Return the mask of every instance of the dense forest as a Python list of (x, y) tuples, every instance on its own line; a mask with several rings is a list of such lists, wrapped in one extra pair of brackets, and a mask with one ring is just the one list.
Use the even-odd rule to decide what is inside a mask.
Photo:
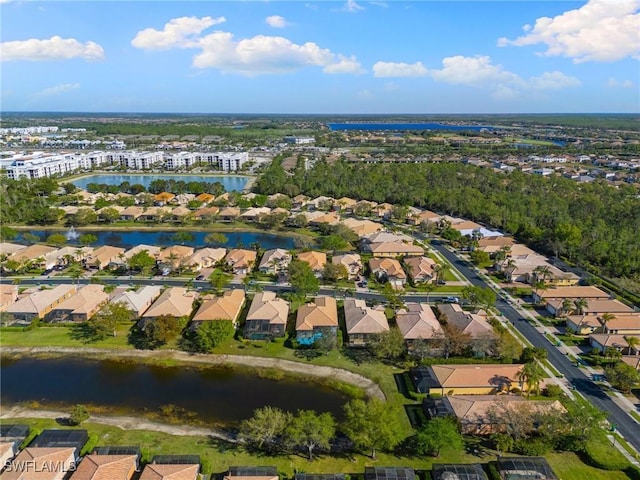
[(254, 191), (267, 194), (282, 192), (291, 196), (301, 193), (311, 196), (327, 195), (335, 198), (346, 197), (420, 207), (455, 216), (461, 216), (500, 229), (535, 248), (553, 255), (561, 255), (590, 270), (598, 270), (611, 277), (640, 277), (640, 198), (635, 187), (624, 185), (614, 189), (603, 181), (582, 184), (557, 176), (546, 178), (515, 171), (511, 173), (497, 173), (492, 170), (458, 163), (362, 164), (339, 161), (331, 164), (320, 160), (310, 170), (305, 170), (302, 160), (291, 174), (286, 172), (275, 160), (254, 185)]

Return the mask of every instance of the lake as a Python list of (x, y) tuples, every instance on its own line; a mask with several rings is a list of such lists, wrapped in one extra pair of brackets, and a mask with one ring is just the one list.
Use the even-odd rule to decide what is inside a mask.
[[(110, 245), (115, 247), (130, 248), (140, 244), (153, 245), (162, 247), (177, 244), (181, 244), (198, 248), (205, 247), (204, 238), (212, 231), (188, 231), (194, 238), (188, 241), (176, 241), (173, 236), (178, 232), (169, 230), (145, 231), (128, 230), (122, 231), (111, 231), (107, 229), (101, 230), (79, 230), (75, 232), (80, 235), (87, 233), (95, 235), (98, 239), (92, 246)], [(242, 246), (249, 248), (255, 243), (260, 244), (262, 248), (267, 249), (281, 248), (289, 250), (295, 248), (294, 237), (258, 232), (240, 232), (221, 232), (229, 239), (223, 246), (227, 248), (234, 248)], [(69, 230), (29, 230), (29, 232), (39, 236), (41, 241), (45, 241), (47, 237), (55, 233), (68, 234)], [(20, 231), (15, 241), (22, 243), (21, 234), (27, 231)], [(72, 245), (78, 243), (78, 239), (67, 242)]]
[(182, 180), (186, 182), (199, 182), (204, 181), (212, 183), (219, 182), (223, 185), (226, 191), (242, 191), (250, 177), (229, 175), (179, 175), (163, 174), (153, 175), (142, 174), (138, 175), (126, 174), (96, 174), (70, 181), (79, 188), (85, 189), (89, 183), (94, 183), (112, 185), (118, 185), (126, 181), (132, 184), (141, 184), (147, 189), (153, 180), (167, 180), (172, 179), (177, 181)]
[(479, 125), (450, 125), (435, 123), (352, 123), (327, 123), (328, 127), (333, 131), (342, 130), (355, 130), (378, 131), (413, 131), (436, 130), (461, 131), (470, 131), (493, 130), (495, 127)]
[(277, 380), (262, 378), (245, 370), (216, 367), (198, 369), (186, 366), (162, 367), (119, 362), (72, 358), (58, 359), (35, 359), (3, 360), (1, 369), (0, 384), (1, 389), (0, 400), (4, 406), (10, 403), (36, 401), (48, 408), (57, 409), (77, 404), (90, 404), (109, 407), (126, 412), (157, 412), (162, 406), (173, 405), (195, 413), (199, 419), (209, 423), (220, 422), (236, 422), (250, 417), (254, 409), (269, 405), (293, 412), (299, 409), (308, 409), (340, 415), (344, 404), (349, 400), (348, 396), (336, 390), (310, 382), (297, 381), (294, 377)]

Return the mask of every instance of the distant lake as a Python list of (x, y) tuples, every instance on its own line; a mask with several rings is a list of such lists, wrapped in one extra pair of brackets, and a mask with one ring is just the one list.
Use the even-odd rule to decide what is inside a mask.
[(126, 181), (132, 184), (141, 184), (147, 189), (153, 180), (167, 180), (172, 179), (177, 181), (181, 180), (185, 182), (201, 182), (203, 181), (212, 183), (219, 182), (223, 185), (226, 191), (242, 191), (248, 181), (249, 177), (226, 175), (215, 176), (207, 175), (173, 175), (169, 174), (151, 175), (144, 174), (140, 175), (124, 174), (97, 174), (70, 181), (79, 188), (85, 189), (89, 183), (94, 183), (112, 185), (119, 185)]
[(436, 130), (463, 131), (479, 131), (484, 129), (489, 130), (495, 129), (491, 126), (471, 125), (450, 125), (435, 123), (327, 123), (328, 127), (333, 131), (342, 130), (355, 130), (378, 131), (413, 131)]
[[(89, 233), (94, 235), (99, 239), (92, 246), (108, 245), (125, 248), (129, 248), (141, 244), (159, 246), (171, 246), (179, 243), (197, 248), (205, 247), (204, 238), (212, 231), (188, 231), (193, 237), (193, 241), (176, 242), (173, 237), (177, 232), (169, 230), (149, 231), (138, 231), (132, 230), (120, 231), (98, 230), (77, 230), (78, 235)], [(268, 233), (256, 232), (243, 232), (221, 232), (228, 238), (228, 242), (222, 246), (229, 248), (235, 248), (241, 245), (248, 248), (253, 244), (257, 242), (265, 249), (283, 248), (288, 250), (294, 248), (294, 241), (292, 237)], [(67, 234), (70, 230), (30, 230), (30, 232), (39, 236), (43, 242), (50, 235), (56, 233)], [(21, 242), (20, 232), (15, 241)], [(75, 244), (72, 240), (68, 244)]]
[(321, 412), (329, 412), (340, 418), (343, 406), (349, 399), (345, 394), (312, 382), (303, 382), (291, 377), (280, 380), (272, 380), (241, 369), (236, 370), (217, 367), (197, 369), (186, 366), (164, 367), (88, 359), (67, 358), (63, 359), (26, 359), (3, 361), (0, 378), (1, 394), (0, 398), (3, 404), (20, 402), (37, 401), (47, 409), (78, 404), (89, 404), (112, 407), (122, 411), (140, 413), (145, 411), (158, 412), (162, 406), (174, 405), (196, 414), (197, 418), (209, 422), (237, 422), (250, 417), (254, 409), (269, 405), (293, 412), (299, 409), (309, 409)]

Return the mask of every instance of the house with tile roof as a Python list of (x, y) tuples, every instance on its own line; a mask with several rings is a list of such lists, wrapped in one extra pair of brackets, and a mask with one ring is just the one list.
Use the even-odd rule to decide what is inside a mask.
[(245, 292), (241, 289), (226, 290), (223, 295), (210, 298), (205, 297), (204, 301), (193, 317), (193, 328), (197, 328), (200, 323), (205, 321), (224, 320), (229, 320), (236, 328), (240, 313), (245, 302)]
[(193, 303), (198, 297), (198, 293), (194, 291), (190, 291), (183, 287), (170, 287), (165, 290), (147, 310), (141, 317), (143, 324), (160, 316), (171, 316), (177, 318), (189, 318), (193, 309)]
[(189, 246), (181, 245), (175, 245), (164, 248), (156, 257), (156, 262), (158, 270), (165, 273), (187, 269), (191, 266), (189, 262), (194, 253), (194, 248)]
[(125, 250), (124, 248), (110, 246), (108, 245), (104, 245), (95, 249), (85, 258), (84, 263), (85, 268), (89, 269), (102, 270), (107, 267), (113, 262), (121, 261), (120, 256), (124, 254)]
[(224, 259), (227, 253), (226, 248), (215, 248), (205, 247), (195, 251), (187, 261), (187, 263), (193, 270), (198, 271), (205, 268), (209, 268), (213, 267)]
[(389, 331), (389, 326), (383, 307), (373, 308), (367, 306), (364, 300), (352, 298), (345, 298), (344, 303), (344, 307), (346, 330), (349, 347), (361, 347), (366, 346), (376, 339), (382, 333)]
[(413, 284), (415, 285), (432, 281), (436, 277), (436, 273), (435, 269), (437, 264), (434, 260), (429, 257), (421, 256), (416, 256), (412, 257), (407, 257), (403, 259), (403, 262), (406, 267), (406, 270)]
[(428, 304), (424, 303), (406, 302), (405, 308), (401, 309), (396, 312), (396, 322), (409, 351), (412, 351), (416, 346), (420, 342), (428, 344), (434, 352), (439, 352), (443, 349), (441, 345), (444, 337), (444, 332), (442, 327), (431, 308)]
[(134, 291), (130, 290), (121, 293), (115, 296), (111, 301), (111, 303), (121, 303), (132, 313), (132, 317), (135, 318), (142, 316), (159, 296), (162, 290), (161, 286), (145, 285)]
[(11, 284), (0, 284), (0, 312), (5, 311), (9, 306), (14, 304), (18, 299), (18, 286)]
[[(18, 454), (4, 470), (0, 476), (1, 480), (64, 480), (72, 470), (76, 468), (75, 448), (71, 447), (27, 447)], [(59, 468), (51, 468), (50, 465), (55, 465)]]
[(523, 390), (524, 385), (520, 381), (519, 374), (524, 366), (520, 364), (450, 364), (446, 365), (435, 365), (418, 367), (409, 372), (417, 392), (443, 396), (450, 395), (494, 395), (500, 393), (509, 392), (514, 386)]
[(73, 295), (64, 301), (52, 308), (50, 312), (46, 315), (45, 320), (52, 323), (59, 322), (85, 322), (92, 318), (109, 300), (109, 296), (104, 290), (104, 285), (94, 284), (90, 284), (82, 287)]
[(357, 278), (362, 273), (363, 269), (363, 265), (362, 260), (360, 255), (356, 253), (346, 253), (342, 254), (334, 255), (331, 260), (332, 264), (337, 265), (343, 265), (346, 269), (348, 275), (348, 279), (353, 280)]
[(381, 283), (388, 282), (394, 289), (402, 289), (406, 283), (407, 277), (400, 263), (395, 258), (373, 258), (369, 260), (369, 268), (371, 272), (375, 277), (377, 281)]
[(251, 303), (243, 328), (243, 336), (248, 339), (255, 340), (271, 339), (275, 337), (283, 337), (286, 332), (286, 328), (289, 311), (289, 303), (283, 299), (277, 297), (274, 291), (264, 291), (256, 294)]
[(62, 284), (50, 289), (42, 289), (27, 296), (8, 306), (5, 311), (10, 322), (26, 324), (37, 318), (42, 319), (54, 308), (76, 293), (77, 289), (75, 285), (68, 285)]
[(485, 311), (480, 310), (474, 313), (466, 311), (458, 304), (438, 304), (437, 307), (441, 322), (452, 325), (462, 333), (467, 334), (473, 339), (483, 339), (494, 337), (494, 331), (492, 326), (488, 323)]
[(316, 277), (320, 277), (322, 275), (325, 266), (327, 262), (327, 257), (324, 252), (314, 251), (309, 251), (305, 252), (302, 252), (297, 255), (297, 260), (307, 263), (310, 266)]
[(335, 342), (337, 334), (338, 324), (338, 316), (336, 300), (332, 297), (318, 296), (310, 303), (303, 305), (298, 309), (296, 319), (296, 339), (300, 345), (311, 345), (322, 338)]
[(258, 269), (261, 273), (276, 275), (286, 272), (292, 259), (292, 254), (287, 250), (278, 248), (274, 249), (266, 250), (263, 255), (259, 264)]
[(257, 253), (255, 250), (239, 249), (232, 249), (227, 254), (223, 260), (231, 267), (234, 274), (239, 275), (245, 275), (251, 272), (257, 260)]
[(35, 244), (16, 251), (7, 257), (7, 261), (14, 261), (21, 265), (28, 265), (35, 268), (49, 269), (55, 267), (57, 260), (57, 248), (39, 244)]
[(131, 480), (138, 471), (139, 460), (139, 456), (127, 454), (121, 455), (107, 455), (95, 454), (85, 455), (75, 471), (71, 476), (69, 480)]
[(145, 465), (139, 480), (198, 480), (200, 477), (200, 464), (170, 464), (150, 463)]

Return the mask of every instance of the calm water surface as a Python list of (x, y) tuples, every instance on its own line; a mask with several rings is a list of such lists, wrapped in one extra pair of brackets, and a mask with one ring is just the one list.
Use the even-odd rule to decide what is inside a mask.
[(293, 412), (299, 409), (311, 409), (320, 412), (329, 412), (340, 418), (343, 405), (349, 400), (347, 396), (335, 390), (309, 382), (305, 383), (295, 379), (277, 380), (265, 379), (241, 370), (218, 368), (161, 367), (84, 359), (69, 358), (41, 360), (37, 359), (3, 360), (0, 379), (1, 392), (0, 399), (3, 404), (34, 401), (53, 408), (77, 404), (90, 404), (110, 407), (131, 412), (157, 411), (164, 405), (175, 405), (197, 414), (198, 418), (208, 422), (236, 422), (249, 417), (256, 408), (269, 405)]
[(204, 181), (212, 183), (219, 182), (223, 185), (226, 191), (242, 191), (248, 181), (248, 177), (228, 175), (213, 176), (209, 175), (141, 175), (121, 174), (117, 175), (107, 174), (99, 174), (85, 177), (72, 181), (73, 184), (80, 188), (85, 189), (89, 183), (94, 183), (112, 185), (118, 185), (126, 181), (132, 184), (140, 184), (148, 188), (152, 181), (157, 180), (167, 180), (172, 179), (177, 181), (182, 180), (186, 182), (199, 182)]
[(355, 130), (378, 131), (412, 131), (435, 130), (464, 131), (479, 131), (484, 129), (493, 130), (492, 126), (472, 125), (448, 125), (436, 123), (382, 123), (367, 122), (363, 123), (328, 123), (329, 128), (334, 131), (341, 130)]
[[(94, 235), (99, 239), (92, 246), (108, 245), (125, 248), (129, 248), (142, 244), (160, 246), (168, 246), (178, 244), (182, 244), (198, 248), (205, 247), (204, 237), (213, 232), (195, 231), (188, 232), (193, 236), (193, 240), (185, 241), (176, 241), (174, 235), (178, 232), (169, 230), (159, 231), (109, 231), (108, 227), (102, 230), (78, 230), (77, 233), (82, 234), (89, 233)], [(250, 247), (255, 243), (259, 243), (265, 249), (281, 248), (286, 249), (294, 248), (294, 238), (275, 234), (256, 232), (221, 232), (229, 239), (223, 246), (227, 248), (235, 248), (241, 246)], [(69, 234), (69, 230), (29, 230), (34, 234), (39, 236), (42, 241), (54, 233)], [(68, 245), (77, 244), (77, 240), (69, 240)], [(21, 242), (21, 234), (14, 241)]]

